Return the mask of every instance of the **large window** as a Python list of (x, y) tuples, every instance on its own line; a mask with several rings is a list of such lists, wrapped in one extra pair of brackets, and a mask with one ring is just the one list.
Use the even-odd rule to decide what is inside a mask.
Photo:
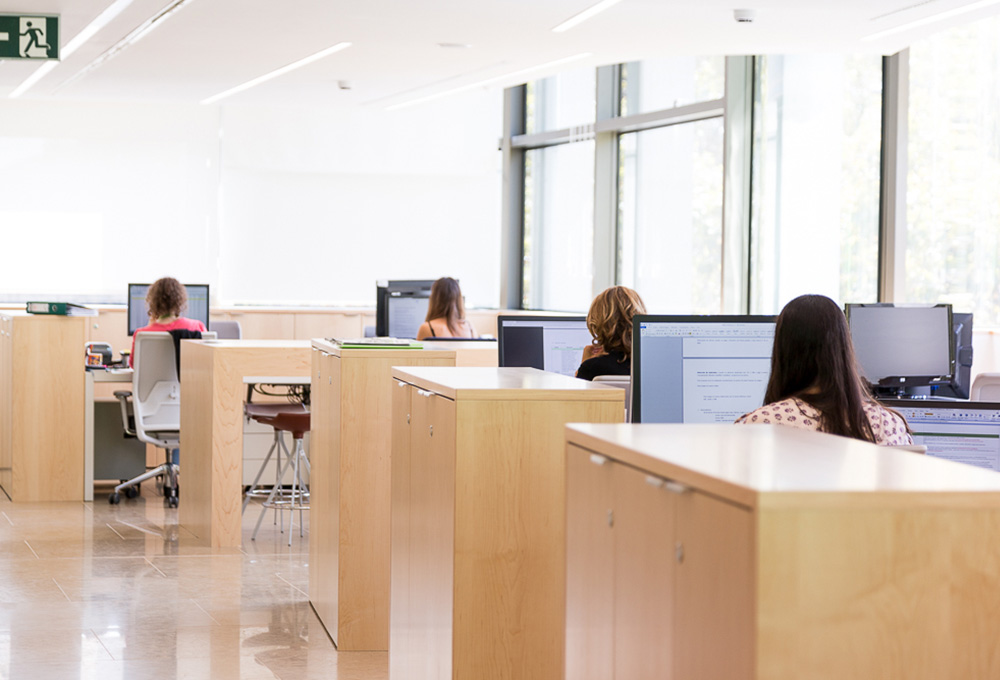
[(620, 135), (620, 148), (618, 281), (641, 293), (650, 313), (720, 313), (722, 273), (723, 118), (717, 117), (691, 123), (675, 125)]
[(881, 58), (877, 56), (772, 56), (757, 58), (752, 181), (750, 312), (775, 314), (788, 301), (799, 294), (821, 293), (841, 302), (876, 302), (878, 290), (879, 194), (881, 121)]
[(909, 94), (907, 204), (907, 225), (905, 259), (905, 292), (900, 296), (909, 302), (951, 302), (957, 311), (974, 312), (976, 326), (1000, 324), (1000, 131), (1000, 16), (942, 32), (914, 44), (909, 50)]
[(680, 57), (631, 62), (622, 66), (621, 116), (675, 108), (699, 102), (721, 99), (724, 95), (725, 85), (725, 60), (722, 56)]
[(573, 311), (587, 310), (591, 301), (593, 245), (594, 142), (588, 141), (528, 150), (525, 155), (523, 306), (529, 309)]
[(527, 84), (527, 112), (525, 124), (526, 133), (531, 134), (584, 125), (593, 122), (595, 109), (595, 71), (591, 69), (581, 69), (536, 81)]

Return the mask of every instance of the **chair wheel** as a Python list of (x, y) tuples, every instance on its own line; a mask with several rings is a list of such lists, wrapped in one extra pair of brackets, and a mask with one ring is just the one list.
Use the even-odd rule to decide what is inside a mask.
[(178, 508), (178, 497), (172, 496), (166, 499), (168, 506), (172, 508)]
[(137, 485), (132, 487), (128, 487), (124, 490), (126, 498), (130, 499), (134, 499), (140, 495), (140, 487)]
[(108, 500), (111, 505), (116, 505), (120, 503), (120, 495), (116, 492), (109, 494)]

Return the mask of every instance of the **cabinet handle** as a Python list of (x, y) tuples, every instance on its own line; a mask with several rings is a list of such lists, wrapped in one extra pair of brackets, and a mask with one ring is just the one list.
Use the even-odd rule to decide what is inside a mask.
[(647, 475), (645, 477), (645, 482), (650, 485), (656, 488), (661, 488), (665, 486), (666, 480), (655, 476)]
[(435, 396), (433, 392), (420, 389), (417, 389), (417, 393), (421, 396), (426, 397), (430, 397)]
[(608, 510), (607, 513), (607, 520), (608, 526), (613, 528), (614, 524), (614, 514), (613, 510)]
[(407, 386), (407, 383), (403, 381), (397, 381), (397, 385), (402, 388)]
[(675, 555), (676, 561), (680, 564), (682, 564), (684, 560), (684, 548), (683, 543), (677, 542), (675, 546)]
[(589, 458), (592, 463), (597, 465), (602, 466), (608, 463), (608, 458), (599, 454), (591, 453)]
[(406, 417), (406, 422), (409, 426), (410, 423), (411, 415), (408, 413)]
[(686, 493), (689, 489), (687, 486), (675, 481), (668, 480), (664, 480), (663, 487), (669, 491), (676, 494), (681, 494)]
[(429, 428), (429, 436), (432, 437), (433, 437), (433, 425), (430, 425)]

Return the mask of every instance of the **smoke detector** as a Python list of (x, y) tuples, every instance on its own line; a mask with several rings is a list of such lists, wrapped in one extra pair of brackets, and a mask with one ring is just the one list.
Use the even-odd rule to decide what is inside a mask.
[(752, 23), (755, 19), (756, 15), (756, 11), (752, 9), (735, 9), (733, 12), (734, 18), (737, 23)]

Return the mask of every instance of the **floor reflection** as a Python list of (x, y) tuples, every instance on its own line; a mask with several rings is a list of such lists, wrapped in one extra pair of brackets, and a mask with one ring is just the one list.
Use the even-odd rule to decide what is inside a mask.
[(258, 512), (257, 506), (248, 507), (243, 528), (245, 549), (212, 549), (197, 545), (177, 522), (177, 510), (164, 507), (161, 497), (125, 499), (117, 507), (106, 503), (106, 490), (98, 489), (93, 503), (12, 503), (0, 492), (0, 678), (160, 679), (203, 678), (333, 678), (343, 680), (384, 680), (388, 677), (386, 653), (338, 653), (308, 603), (308, 514), (304, 539), (294, 532), (291, 545), (268, 516), (255, 542), (249, 540)]

